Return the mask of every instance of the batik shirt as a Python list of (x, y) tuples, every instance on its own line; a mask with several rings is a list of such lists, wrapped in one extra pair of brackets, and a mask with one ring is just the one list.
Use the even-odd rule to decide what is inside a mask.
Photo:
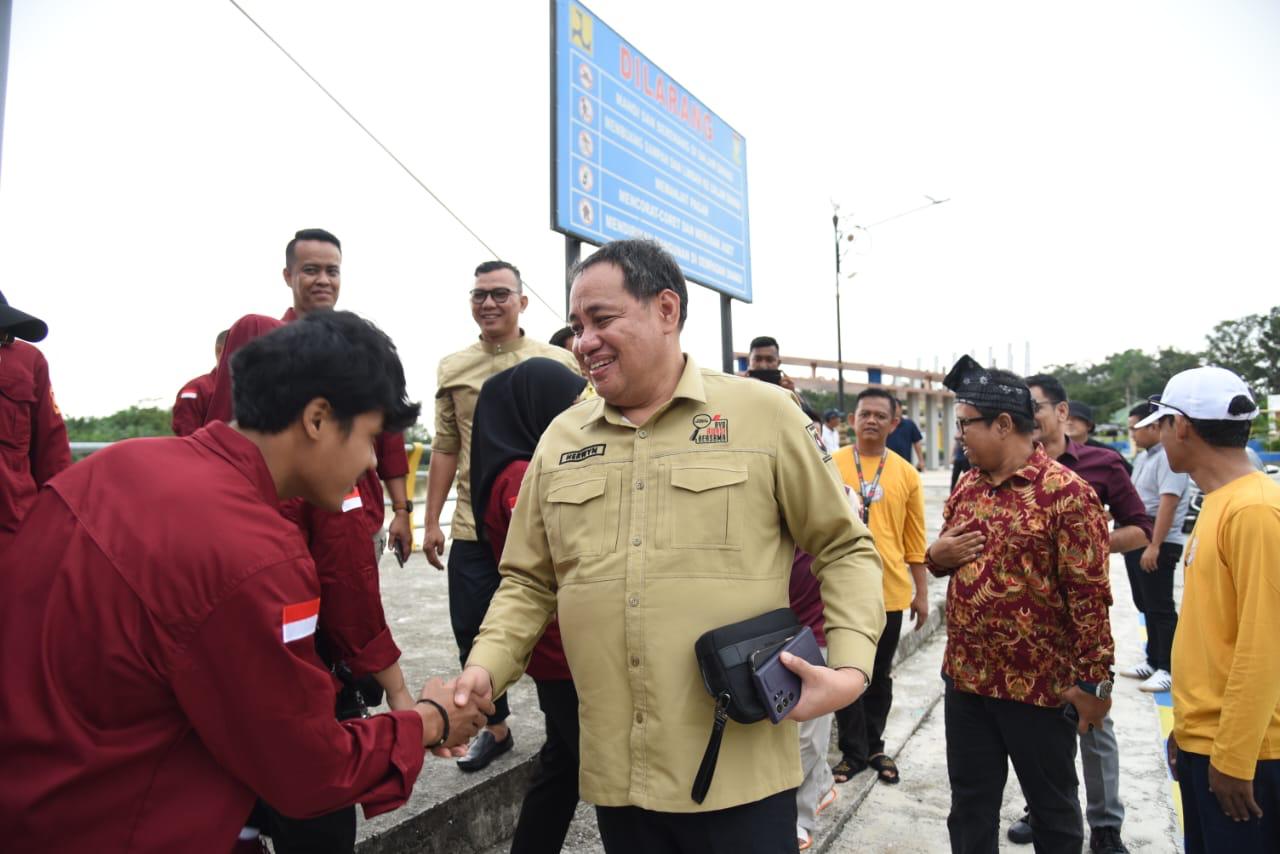
[(1094, 490), (1081, 477), (1047, 457), (1039, 444), (1027, 462), (1002, 483), (993, 487), (976, 468), (964, 473), (944, 508), (944, 529), (962, 533), (979, 531), (987, 537), (980, 557), (951, 571), (928, 562), (934, 575), (951, 575), (947, 598), (948, 641), (942, 670), (959, 691), (1053, 708), (1062, 704), (1061, 694), (1079, 680), (1095, 682), (1108, 678), (1114, 655), (1108, 611), (1112, 601), (1108, 575), (1109, 538), (1105, 516)]

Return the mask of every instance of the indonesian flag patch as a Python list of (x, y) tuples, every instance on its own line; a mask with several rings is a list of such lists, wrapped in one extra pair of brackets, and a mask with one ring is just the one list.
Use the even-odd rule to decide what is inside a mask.
[(320, 599), (316, 598), (305, 602), (284, 606), (282, 612), (282, 639), (285, 644), (311, 636), (315, 633), (320, 605)]
[(343, 513), (362, 508), (362, 501), (361, 496), (357, 487), (344, 497), (341, 508)]

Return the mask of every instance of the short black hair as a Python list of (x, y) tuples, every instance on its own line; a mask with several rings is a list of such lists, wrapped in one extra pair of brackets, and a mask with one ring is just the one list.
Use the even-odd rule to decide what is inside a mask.
[(523, 283), (521, 274), (518, 268), (514, 265), (508, 262), (500, 260), (491, 260), (479, 264), (475, 269), (473, 274), (475, 277), (500, 270), (508, 270), (512, 272), (516, 280), (518, 291), (522, 291)]
[(231, 360), (233, 406), (237, 423), (244, 427), (270, 434), (280, 433), (296, 421), (310, 400), (321, 397), (328, 401), (342, 427), (348, 432), (356, 415), (379, 411), (384, 413), (384, 432), (402, 432), (417, 421), (421, 406), (408, 400), (402, 364), (392, 340), (371, 323), (348, 311), (317, 311), (251, 341), (235, 353)]
[(1025, 378), (1025, 384), (1029, 389), (1032, 385), (1039, 387), (1051, 403), (1055, 406), (1068, 400), (1066, 391), (1056, 377), (1046, 374), (1038, 374)]
[(1252, 425), (1252, 421), (1193, 419), (1187, 419), (1198, 436), (1210, 446), (1228, 448), (1244, 448), (1247, 444), (1250, 434)]
[(1142, 401), (1131, 408), (1128, 414), (1130, 417), (1143, 418), (1147, 417), (1155, 410), (1155, 406), (1150, 401)]
[(215, 339), (215, 347), (220, 347), (224, 345), (229, 333), (229, 329), (224, 329), (218, 333)]
[(575, 336), (572, 327), (566, 326), (556, 331), (549, 340), (549, 343), (554, 346), (564, 348), (567, 341)]
[(749, 347), (749, 352), (759, 348), (773, 347), (780, 352), (780, 348), (776, 339), (770, 336), (759, 336), (751, 340)]
[(299, 230), (287, 244), (285, 252), (286, 268), (291, 269), (296, 259), (295, 248), (298, 241), (319, 241), (333, 244), (341, 253), (341, 244), (338, 238), (327, 230), (316, 228)]
[[(1025, 379), (1010, 371), (993, 368), (987, 371), (990, 382), (994, 384), (1028, 388), (1032, 385), (1039, 385), (1052, 400), (1051, 391), (1042, 383), (1046, 380), (1054, 384), (1060, 391), (1061, 387), (1053, 377), (1045, 375), (1038, 375)], [(1024, 413), (1018, 413), (1005, 410), (975, 407), (984, 421), (990, 424), (1003, 413), (1008, 414), (1012, 422), (1015, 432), (1021, 435), (1031, 435), (1037, 427), (1034, 416)]]
[(610, 241), (576, 265), (569, 276), (571, 282), (592, 266), (603, 263), (612, 263), (622, 271), (624, 287), (632, 297), (647, 304), (664, 290), (672, 290), (680, 299), (679, 328), (683, 329), (688, 313), (688, 292), (685, 279), (675, 259), (655, 241), (642, 239)]
[(897, 412), (899, 404), (895, 396), (883, 388), (869, 387), (859, 392), (855, 398), (854, 405), (855, 412), (858, 405), (862, 400), (873, 397), (888, 400), (890, 404), (891, 416)]

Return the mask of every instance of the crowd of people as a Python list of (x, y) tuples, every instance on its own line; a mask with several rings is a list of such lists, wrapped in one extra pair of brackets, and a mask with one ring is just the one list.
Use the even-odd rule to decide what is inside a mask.
[[(121, 442), (74, 465), (38, 342), (48, 327), (0, 299), (0, 651), (8, 681), (0, 700), (0, 835), (9, 851), (256, 851), (353, 851), (358, 803), (370, 817), (405, 804), (430, 752), (472, 773), (512, 750), (506, 690), (525, 673), (533, 677), (547, 734), (514, 831), (513, 852), (560, 851), (580, 799), (592, 804), (607, 852), (803, 851), (842, 784), (867, 768), (888, 786), (909, 775), (885, 749), (895, 653), (906, 622), (921, 630), (929, 616), (928, 576), (947, 578), (944, 711), (953, 852), (994, 852), (1010, 762), (1027, 805), (1006, 836), (1051, 853), (1089, 850), (1123, 853), (1119, 749), (1109, 711), (1116, 657), (1111, 631), (1110, 554), (1121, 554), (1149, 641), (1120, 672), (1149, 693), (1172, 691), (1175, 721), (1167, 755), (1182, 792), (1187, 851), (1253, 852), (1280, 848), (1280, 667), (1271, 647), (1280, 619), (1280, 487), (1254, 468), (1244, 449), (1258, 407), (1242, 380), (1219, 367), (1188, 370), (1129, 413), (1137, 459), (1090, 440), (1094, 418), (1049, 374), (1024, 378), (962, 357), (943, 382), (956, 398), (957, 463), (938, 538), (926, 537), (922, 436), (890, 389), (872, 384), (857, 394), (852, 413), (811, 411), (784, 372), (776, 338), (755, 338), (742, 377), (699, 367), (682, 346), (688, 290), (676, 260), (651, 241), (605, 244), (572, 270), (568, 325), (544, 344), (519, 326), (527, 301), (518, 267), (499, 260), (477, 266), (468, 297), (478, 341), (440, 361), (422, 548), (430, 565), (445, 571), (459, 670), (409, 691), (379, 592), (379, 560), (389, 548), (403, 565), (414, 545), (403, 431), (418, 420), (394, 343), (371, 323), (340, 309), (342, 243), (327, 230), (303, 229), (286, 245), (283, 275), (293, 300), (281, 318), (247, 314), (215, 339), (215, 370), (183, 385), (174, 403), (173, 437)], [(781, 723), (728, 721), (693, 652), (703, 633), (787, 606), (816, 639), (825, 665), (780, 653), (801, 689)], [(1193, 531), (1183, 531), (1193, 487), (1205, 494)], [(457, 497), (447, 537), (440, 519), (451, 491)], [(1179, 565), (1185, 575), (1181, 619), (1173, 591)], [(709, 756), (717, 772), (699, 792), (696, 781)], [(1080, 808), (1076, 752), (1083, 768), (1087, 809)]]

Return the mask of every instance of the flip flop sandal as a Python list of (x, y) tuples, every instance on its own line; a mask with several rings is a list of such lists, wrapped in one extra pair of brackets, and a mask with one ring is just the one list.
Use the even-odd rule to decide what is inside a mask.
[(869, 758), (868, 765), (877, 772), (880, 780), (890, 785), (897, 785), (900, 781), (899, 769), (893, 759), (886, 755), (882, 754)]
[(856, 763), (852, 762), (845, 757), (831, 769), (835, 783), (845, 783), (858, 773), (868, 767), (863, 763)]
[(815, 815), (821, 815), (825, 809), (831, 805), (837, 798), (837, 789), (833, 786), (827, 794), (827, 795), (823, 797), (817, 806), (815, 811)]
[(813, 836), (804, 828), (797, 824), (797, 847), (799, 851), (804, 851), (809, 849), (813, 843)]

